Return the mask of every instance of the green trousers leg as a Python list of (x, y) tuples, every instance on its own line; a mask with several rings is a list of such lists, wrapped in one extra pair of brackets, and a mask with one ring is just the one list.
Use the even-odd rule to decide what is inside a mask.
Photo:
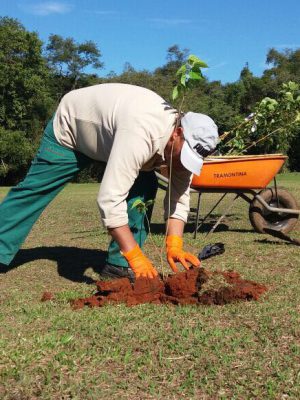
[(89, 158), (79, 153), (61, 146), (57, 141), (54, 135), (52, 119), (46, 127), (40, 147), (24, 180), (10, 191), (6, 197), (0, 205), (0, 263), (8, 265), (12, 260), (29, 233), (32, 227), (42, 212), (51, 201), (77, 173), (91, 162)]
[[(149, 172), (140, 172), (140, 173), (131, 189), (127, 198), (127, 209), (129, 221), (129, 226), (137, 243), (142, 247), (146, 239), (148, 232), (148, 224), (144, 215), (135, 208), (132, 209), (132, 205), (138, 198), (144, 202), (155, 199), (158, 186), (157, 178), (153, 170)], [(109, 247), (106, 262), (113, 265), (125, 267), (129, 267), (125, 258), (121, 255), (119, 246), (116, 241), (112, 240)], [(150, 206), (147, 212), (147, 216), (150, 223), (153, 206)]]

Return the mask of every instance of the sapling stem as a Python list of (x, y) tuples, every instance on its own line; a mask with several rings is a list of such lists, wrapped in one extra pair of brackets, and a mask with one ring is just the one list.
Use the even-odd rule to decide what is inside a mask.
[[(175, 129), (179, 128), (184, 103), (186, 96), (186, 92), (194, 87), (192, 84), (200, 82), (203, 78), (200, 67), (207, 67), (206, 63), (202, 61), (197, 57), (193, 55), (190, 55), (185, 63), (177, 70), (176, 76), (179, 77), (179, 81), (173, 90), (172, 99), (176, 100), (180, 92), (181, 98), (177, 110), (178, 114), (175, 125)], [(161, 248), (161, 267), (163, 271), (162, 254), (163, 251), (166, 246), (166, 242), (168, 234), (170, 217), (171, 199), (172, 178), (173, 164), (173, 151), (174, 143), (172, 143), (170, 162), (169, 169), (169, 176), (167, 189), (168, 191), (168, 203), (167, 220), (166, 227), (163, 244)]]
[(145, 213), (144, 215), (147, 223), (149, 235), (151, 241), (154, 247), (156, 254), (159, 256), (160, 260), (161, 267), (162, 269), (163, 265), (162, 253), (163, 252), (159, 251), (159, 247), (156, 244), (153, 237), (150, 227), (150, 222), (146, 212)]
[(184, 94), (181, 101), (180, 105), (178, 109), (178, 116), (176, 120), (176, 123), (175, 128), (178, 128), (179, 127), (182, 111), (183, 106), (185, 99), (185, 94)]
[[(146, 203), (139, 199), (137, 199), (133, 204), (131, 208), (136, 208), (138, 212), (143, 214), (144, 218), (146, 221), (148, 229), (148, 235), (155, 249), (156, 254), (159, 256), (161, 265), (161, 269), (163, 264), (162, 255), (160, 251), (159, 252), (159, 247), (156, 245), (151, 232), (150, 222), (147, 213), (149, 203), (152, 204), (154, 203), (154, 200), (152, 200), (146, 201)], [(142, 218), (141, 225), (141, 233), (143, 228), (144, 222), (144, 221)]]
[[(166, 275), (164, 274), (162, 258), (162, 253), (165, 247), (166, 247), (166, 243), (168, 234), (170, 215), (171, 199), (172, 174), (173, 159), (173, 155), (174, 141), (172, 144), (169, 171), (169, 176), (167, 189), (168, 191), (168, 205), (167, 220), (164, 238), (163, 244), (161, 248), (161, 265), (163, 277), (164, 279)], [(176, 126), (179, 120), (180, 121), (179, 116), (176, 122)]]
[[(244, 125), (248, 124), (251, 120), (244, 120), (232, 129), (229, 131), (225, 132), (220, 136), (219, 137), (220, 140), (224, 140), (225, 138), (231, 134), (236, 130), (240, 128)], [(235, 139), (235, 137), (233, 137), (225, 143), (223, 144), (227, 145)], [(212, 153), (213, 154), (216, 152)]]
[[(255, 146), (259, 143), (263, 141), (270, 136), (275, 133), (283, 129), (281, 128), (282, 127), (278, 128), (266, 135), (258, 140), (254, 142), (243, 150), (244, 151), (246, 151)], [(239, 154), (241, 154), (240, 152)]]

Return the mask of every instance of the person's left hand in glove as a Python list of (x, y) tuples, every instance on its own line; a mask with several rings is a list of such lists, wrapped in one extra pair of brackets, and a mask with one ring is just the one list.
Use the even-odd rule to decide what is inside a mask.
[(171, 268), (175, 273), (179, 271), (176, 265), (176, 262), (180, 262), (187, 271), (189, 268), (188, 262), (192, 264), (193, 266), (198, 267), (200, 266), (200, 261), (197, 257), (190, 253), (183, 251), (183, 241), (182, 237), (175, 235), (169, 235), (166, 240), (167, 260)]

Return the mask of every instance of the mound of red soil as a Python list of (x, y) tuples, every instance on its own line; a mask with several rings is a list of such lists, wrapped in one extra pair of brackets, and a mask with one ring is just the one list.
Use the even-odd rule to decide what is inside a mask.
[(54, 296), (53, 295), (51, 292), (44, 292), (41, 299), (42, 302), (48, 301), (52, 300)]
[[(267, 287), (249, 280), (243, 280), (238, 273), (232, 271), (228, 272), (209, 272), (201, 268), (175, 274), (170, 276), (164, 281), (159, 278), (152, 279), (140, 278), (133, 284), (126, 278), (110, 281), (97, 281), (98, 292), (90, 297), (81, 299), (74, 300), (72, 303), (74, 309), (78, 309), (85, 306), (98, 307), (111, 303), (124, 303), (129, 306), (145, 303), (164, 304), (169, 303), (177, 305), (196, 304), (212, 305), (213, 304), (221, 305), (234, 302), (241, 300), (257, 300), (263, 293), (267, 291)], [(220, 282), (214, 283), (215, 280)]]

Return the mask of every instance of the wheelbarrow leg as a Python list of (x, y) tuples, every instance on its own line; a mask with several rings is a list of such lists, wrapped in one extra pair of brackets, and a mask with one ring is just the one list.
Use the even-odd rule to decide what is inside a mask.
[(232, 207), (235, 201), (240, 195), (238, 194), (237, 193), (230, 205), (227, 209), (225, 213), (222, 214), (222, 215), (215, 224), (212, 228), (205, 236), (205, 239), (209, 234), (213, 233), (218, 226), (225, 217)]
[(203, 219), (200, 224), (198, 224), (199, 216), (199, 211), (200, 201), (200, 197), (198, 200), (197, 216), (196, 221), (194, 236), (194, 240), (196, 237), (197, 232), (202, 225), (203, 225), (206, 220), (216, 208), (218, 206), (228, 193), (224, 193), (221, 197), (213, 207), (206, 215)]
[(276, 175), (273, 180), (274, 180), (275, 195), (276, 197), (277, 204), (277, 208), (279, 208), (279, 200), (278, 195), (277, 184)]
[(194, 239), (196, 239), (198, 227), (199, 216), (200, 212), (200, 204), (201, 196), (201, 192), (198, 192), (198, 196), (197, 207), (195, 223), (194, 235)]

